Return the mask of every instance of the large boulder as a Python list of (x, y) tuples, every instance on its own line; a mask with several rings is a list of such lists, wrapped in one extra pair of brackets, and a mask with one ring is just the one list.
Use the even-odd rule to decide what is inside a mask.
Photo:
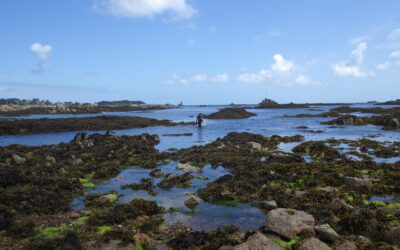
[(245, 242), (241, 244), (234, 247), (232, 248), (235, 250), (285, 250), (285, 248), (279, 245), (267, 237), (263, 234), (259, 232), (258, 232), (248, 237), (248, 238)]
[(326, 224), (319, 225), (314, 227), (314, 229), (317, 235), (321, 240), (332, 243), (340, 239), (340, 237), (334, 229), (330, 227), (330, 225), (326, 223)]
[(299, 244), (297, 248), (295, 249), (300, 250), (331, 250), (331, 248), (325, 243), (314, 237), (310, 237), (312, 238), (307, 238), (301, 242)]
[(188, 163), (178, 163), (176, 167), (177, 170), (180, 170), (186, 173), (200, 173), (202, 172), (201, 168), (193, 166)]
[(281, 236), (290, 240), (294, 239), (297, 235), (303, 231), (312, 232), (314, 231), (315, 220), (313, 216), (302, 211), (295, 210), (291, 209), (279, 208), (270, 211), (267, 215), (267, 219), (264, 225), (264, 230), (268, 231), (273, 232)]
[(364, 179), (355, 177), (345, 177), (344, 179), (344, 183), (348, 186), (361, 191), (367, 189), (367, 190), (371, 190), (372, 186), (372, 181), (368, 179)]

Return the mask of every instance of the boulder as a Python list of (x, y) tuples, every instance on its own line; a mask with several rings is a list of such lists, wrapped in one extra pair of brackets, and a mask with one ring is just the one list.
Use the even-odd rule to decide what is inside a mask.
[(26, 160), (26, 159), (16, 154), (12, 154), (12, 157), (15, 163), (19, 165), (24, 164)]
[(340, 237), (334, 229), (330, 227), (330, 225), (326, 223), (326, 224), (319, 225), (314, 227), (314, 229), (319, 239), (320, 239), (327, 242), (332, 243), (339, 239), (340, 239)]
[(344, 180), (345, 185), (361, 191), (361, 190), (366, 189), (371, 190), (372, 186), (372, 181), (368, 179), (364, 179), (355, 177), (345, 177)]
[(285, 248), (279, 245), (261, 233), (257, 232), (249, 237), (248, 238), (245, 242), (239, 245), (233, 247), (234, 250), (280, 250), (284, 250)]
[(192, 196), (188, 197), (184, 202), (184, 205), (189, 208), (192, 209), (196, 208), (200, 203), (201, 201), (200, 199), (194, 196)]
[(318, 187), (317, 190), (326, 192), (330, 193), (332, 192), (336, 192), (337, 190), (337, 188), (328, 186), (329, 187)]
[(176, 167), (177, 170), (180, 170), (186, 173), (200, 173), (203, 171), (198, 167), (193, 166), (188, 163), (178, 163)]
[(299, 243), (298, 247), (295, 249), (300, 250), (331, 250), (331, 248), (325, 243), (314, 237), (310, 237), (312, 238), (308, 238)]
[(313, 231), (315, 221), (313, 216), (302, 211), (295, 210), (291, 209), (280, 208), (269, 211), (267, 215), (267, 219), (264, 225), (264, 230), (273, 232), (287, 239), (292, 240), (300, 233), (304, 230)]

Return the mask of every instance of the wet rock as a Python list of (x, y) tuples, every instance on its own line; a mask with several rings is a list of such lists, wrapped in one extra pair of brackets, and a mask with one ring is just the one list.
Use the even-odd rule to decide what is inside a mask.
[(189, 208), (192, 209), (196, 208), (201, 202), (202, 201), (198, 198), (194, 196), (192, 196), (188, 197), (184, 202), (184, 205)]
[(106, 136), (115, 137), (116, 137), (116, 136), (115, 132), (114, 132), (110, 130), (108, 130), (105, 134)]
[(26, 159), (16, 154), (12, 154), (12, 157), (15, 163), (19, 165), (24, 164), (26, 160)]
[(88, 139), (89, 138), (89, 134), (87, 133), (77, 133), (73, 139), (72, 142), (76, 143), (80, 143)]
[(353, 210), (354, 208), (354, 207), (350, 205), (343, 200), (344, 199), (335, 198), (334, 201), (333, 199), (329, 205), (329, 208), (334, 211), (341, 210), (339, 209)]
[(355, 243), (354, 243), (350, 241), (347, 240), (335, 247), (335, 250), (357, 250), (358, 248)]
[(323, 240), (324, 241), (332, 243), (339, 239), (340, 237), (337, 233), (333, 228), (331, 228), (329, 224), (323, 224), (321, 225), (315, 226), (314, 229), (319, 239)]
[(299, 243), (298, 247), (295, 249), (300, 250), (331, 250), (331, 248), (325, 243), (316, 238), (312, 237), (313, 238), (308, 238)]
[(193, 166), (188, 163), (178, 163), (176, 167), (177, 170), (180, 170), (186, 173), (200, 173), (203, 171), (198, 167)]
[(295, 238), (298, 234), (304, 230), (309, 229), (313, 229), (315, 221), (313, 216), (302, 211), (295, 210), (291, 209), (279, 208), (270, 211), (267, 215), (267, 219), (264, 225), (264, 230), (273, 232), (277, 234), (290, 240)]
[(272, 250), (284, 250), (285, 248), (279, 245), (261, 233), (257, 232), (249, 237), (248, 238), (245, 242), (239, 245), (233, 247), (234, 250), (267, 250), (265, 249)]
[(278, 206), (275, 200), (270, 200), (272, 201), (261, 201), (260, 203), (260, 207), (265, 209), (269, 209), (268, 210), (277, 208)]
[(146, 245), (154, 246), (156, 244), (155, 240), (150, 237), (146, 234), (142, 233), (137, 233), (139, 234), (135, 234), (133, 237), (135, 244)]
[(161, 177), (164, 173), (163, 172), (161, 169), (156, 169), (152, 171), (148, 174), (151, 176), (157, 178)]
[(371, 190), (372, 186), (372, 181), (368, 179), (364, 179), (355, 177), (345, 177), (344, 179), (344, 183), (348, 186), (361, 191), (361, 190), (366, 189)]
[(399, 226), (392, 228), (389, 233), (389, 238), (391, 243), (395, 245), (400, 246), (400, 226)]

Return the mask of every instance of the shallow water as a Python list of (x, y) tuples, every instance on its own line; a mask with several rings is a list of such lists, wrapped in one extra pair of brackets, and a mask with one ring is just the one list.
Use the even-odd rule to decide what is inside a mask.
[[(281, 115), (292, 115), (304, 113), (316, 114), (328, 111), (328, 110), (337, 106), (315, 106), (311, 108), (299, 109), (248, 109), (248, 111), (256, 113), (258, 116), (237, 120), (205, 120), (204, 128), (199, 129), (195, 126), (155, 127), (120, 130), (115, 130), (116, 135), (136, 135), (144, 133), (157, 134), (160, 138), (160, 144), (155, 147), (162, 151), (172, 148), (180, 149), (196, 145), (203, 145), (222, 137), (231, 132), (247, 132), (261, 134), (267, 136), (275, 135), (288, 136), (299, 134), (304, 135), (306, 140), (324, 140), (330, 138), (352, 140), (379, 134), (380, 136), (368, 139), (380, 141), (394, 141), (400, 139), (400, 133), (393, 131), (384, 131), (379, 127), (371, 125), (365, 126), (343, 126), (336, 128), (331, 128), (327, 125), (321, 125), (320, 122), (330, 120), (334, 118), (285, 118)], [(181, 208), (182, 212), (167, 213), (164, 218), (168, 224), (183, 223), (200, 230), (212, 230), (225, 225), (234, 224), (243, 230), (256, 229), (264, 222), (266, 216), (258, 209), (246, 204), (239, 204), (235, 207), (213, 205), (203, 202), (197, 208), (200, 212), (191, 214), (183, 204), (188, 192), (194, 192), (221, 176), (228, 173), (222, 167), (215, 169), (207, 165), (201, 175), (209, 178), (208, 182), (196, 178), (192, 180), (193, 186), (186, 189), (173, 188), (169, 191), (157, 189), (158, 195), (152, 196), (145, 191), (137, 191), (119, 188), (124, 184), (139, 183), (141, 178), (148, 177), (149, 170), (133, 168), (126, 169), (106, 184), (100, 184), (94, 189), (85, 191), (89, 193), (106, 193), (113, 190), (123, 194), (118, 201), (127, 203), (136, 198), (142, 198), (156, 200), (158, 204), (167, 208), (172, 207)], [(209, 106), (205, 107), (191, 106), (186, 106), (181, 108), (162, 110), (121, 112), (97, 114), (63, 115), (35, 115), (16, 118), (51, 118), (84, 117), (103, 115), (118, 115), (137, 116), (161, 119), (167, 119), (178, 122), (185, 121), (193, 121), (198, 113), (208, 114), (228, 106)], [(13, 136), (0, 136), (0, 146), (15, 144), (20, 144), (36, 146), (71, 141), (78, 131), (68, 132)], [(166, 173), (181, 173), (175, 169), (176, 163), (172, 162), (160, 167)], [(289, 152), (299, 143), (283, 143), (278, 146), (281, 151)], [(84, 208), (83, 197), (77, 197), (72, 204), (75, 210)], [(307, 125), (309, 130), (322, 130), (324, 133), (316, 133), (304, 132), (294, 127)], [(192, 136), (184, 136), (172, 137), (164, 134), (192, 133)], [(399, 160), (399, 158), (376, 159), (377, 162), (390, 162)], [(374, 107), (369, 104), (353, 104), (354, 107)], [(103, 133), (106, 131), (84, 131), (90, 133)], [(365, 116), (371, 114), (356, 114)], [(161, 179), (155, 179), (155, 184)]]

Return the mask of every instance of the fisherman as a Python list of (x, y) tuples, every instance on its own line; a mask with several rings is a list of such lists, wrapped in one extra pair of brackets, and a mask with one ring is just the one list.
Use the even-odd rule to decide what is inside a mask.
[(203, 119), (203, 115), (200, 113), (199, 113), (196, 119), (196, 123), (197, 123), (199, 128), (203, 127), (202, 126)]

